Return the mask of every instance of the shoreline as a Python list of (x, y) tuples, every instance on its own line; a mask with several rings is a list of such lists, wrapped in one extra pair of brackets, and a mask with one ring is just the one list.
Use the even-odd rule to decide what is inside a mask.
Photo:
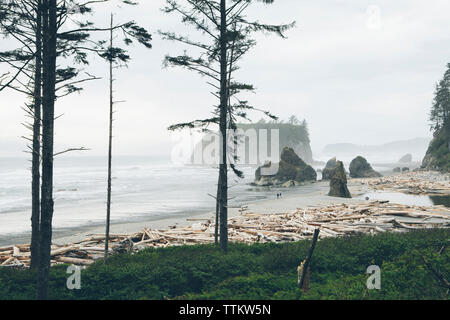
[[(245, 206), (249, 207), (246, 213), (268, 214), (292, 212), (299, 208), (316, 207), (333, 204), (353, 203), (357, 204), (365, 201), (359, 198), (364, 194), (370, 191), (370, 188), (355, 181), (349, 180), (348, 186), (353, 198), (349, 199), (330, 197), (327, 194), (329, 190), (329, 181), (318, 181), (314, 183), (296, 187), (298, 191), (305, 190), (305, 192), (286, 196), (281, 199), (266, 199), (249, 201)], [(189, 212), (167, 216), (155, 216), (129, 222), (112, 222), (110, 230), (111, 234), (131, 234), (139, 231), (144, 228), (157, 229), (168, 229), (172, 226), (183, 227), (190, 226), (193, 222), (188, 219), (214, 219), (215, 215), (213, 211), (195, 213)], [(52, 243), (59, 245), (80, 241), (93, 234), (103, 234), (105, 231), (105, 225), (96, 225), (94, 226), (81, 226), (72, 228), (56, 229), (53, 232), (53, 238)], [(23, 233), (19, 234), (0, 236), (0, 246), (7, 246), (17, 244), (26, 244), (30, 242), (30, 233)], [(229, 207), (229, 218), (237, 217), (240, 213), (240, 207)]]
[[(360, 233), (367, 234), (375, 234), (389, 232), (407, 232), (413, 230), (436, 228), (450, 228), (450, 205), (443, 203), (429, 205), (416, 204), (414, 198), (405, 203), (392, 201), (376, 194), (377, 186), (382, 186), (389, 190), (394, 187), (405, 194), (413, 194), (413, 198), (434, 190), (445, 191), (450, 196), (449, 176), (430, 172), (416, 172), (387, 177), (363, 179), (350, 179), (347, 185), (354, 198), (338, 198), (328, 196), (330, 181), (321, 181), (302, 185), (295, 188), (286, 189), (282, 199), (276, 198), (274, 192), (281, 190), (276, 188), (265, 194), (271, 199), (250, 200), (229, 208), (228, 224), (229, 230), (229, 241), (243, 243), (280, 243), (308, 239), (320, 229), (320, 238), (338, 237)], [(136, 252), (149, 248), (160, 248), (183, 245), (209, 244), (214, 242), (215, 212), (192, 213), (186, 210), (184, 213), (170, 216), (153, 216), (140, 221), (116, 222), (111, 225), (109, 242), (110, 252)], [(85, 227), (68, 228), (64, 230), (55, 230), (52, 243), (51, 265), (67, 263), (78, 265), (89, 265), (103, 258), (105, 235), (104, 225)], [(21, 235), (16, 239), (8, 237), (5, 245), (0, 244), (0, 261), (3, 267), (27, 267), (30, 263), (30, 246), (28, 237)], [(427, 187), (417, 189), (418, 184)]]
[[(232, 219), (242, 214), (241, 208), (246, 207), (244, 214), (266, 215), (291, 213), (301, 209), (317, 208), (332, 205), (353, 204), (358, 205), (368, 203), (362, 196), (366, 194), (381, 192), (393, 192), (416, 195), (426, 195), (429, 191), (445, 189), (444, 195), (450, 196), (450, 190), (447, 186), (450, 176), (430, 171), (425, 172), (413, 172), (385, 175), (380, 178), (348, 179), (348, 187), (353, 197), (349, 199), (332, 197), (328, 196), (329, 188), (329, 181), (318, 181), (291, 188), (283, 189), (273, 188), (273, 198), (268, 198), (255, 200), (253, 199), (243, 203), (239, 206), (229, 208), (228, 218)], [(215, 221), (215, 214), (214, 210), (199, 212), (185, 210), (180, 213), (174, 213), (166, 216), (162, 215), (156, 215), (140, 218), (133, 221), (115, 221), (111, 223), (110, 233), (119, 235), (136, 233), (146, 228), (154, 230), (163, 230), (188, 227), (199, 221)], [(64, 245), (81, 241), (93, 235), (101, 235), (105, 233), (105, 227), (102, 223), (94, 225), (87, 225), (65, 228), (54, 228), (52, 243), (56, 245)], [(31, 231), (23, 233), (0, 235), (0, 247), (30, 243)], [(280, 191), (284, 194), (282, 199), (277, 199), (275, 194)]]

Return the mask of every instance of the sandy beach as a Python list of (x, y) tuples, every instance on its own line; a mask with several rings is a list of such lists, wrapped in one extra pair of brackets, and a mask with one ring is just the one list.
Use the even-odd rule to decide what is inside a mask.
[[(359, 183), (353, 183), (350, 179), (349, 184), (349, 189), (353, 196), (353, 199), (348, 199), (329, 197), (327, 194), (329, 190), (329, 182), (322, 181), (297, 187), (299, 194), (283, 196), (282, 199), (276, 199), (276, 191), (274, 191), (274, 199), (269, 199), (250, 202), (245, 205), (248, 207), (246, 212), (262, 214), (287, 213), (294, 211), (298, 208), (315, 207), (332, 204), (353, 203), (359, 203), (363, 202), (362, 195), (369, 191), (368, 187)], [(138, 221), (113, 223), (111, 226), (111, 233), (120, 234), (127, 234), (137, 232), (144, 228), (157, 229), (166, 229), (172, 226), (180, 227), (190, 225), (194, 223), (191, 219), (214, 219), (214, 211), (203, 213), (191, 213), (172, 215), (166, 217), (156, 216)], [(96, 225), (98, 226), (58, 229), (53, 232), (53, 243), (60, 245), (79, 241), (93, 234), (102, 234), (106, 231), (104, 226)], [(30, 239), (29, 233), (9, 236), (0, 236), (0, 246), (5, 246), (15, 244), (29, 243)], [(231, 207), (229, 210), (229, 217), (231, 218), (239, 214), (240, 207)]]
[[(328, 196), (331, 182), (325, 181), (307, 183), (291, 188), (272, 188), (264, 187), (265, 198), (247, 198), (252, 199), (229, 207), (228, 233), (229, 241), (243, 243), (296, 241), (309, 238), (318, 227), (321, 231), (321, 237), (336, 237), (359, 233), (406, 232), (412, 230), (432, 228), (448, 228), (450, 214), (449, 203), (450, 197), (449, 176), (430, 171), (419, 171), (371, 178), (348, 179), (348, 187), (353, 198), (338, 198)], [(214, 242), (214, 222), (215, 214), (212, 210), (195, 212), (187, 209), (176, 214), (160, 215), (150, 215), (139, 220), (117, 221), (111, 225), (110, 246), (114, 250), (143, 250), (149, 247), (163, 247)], [(89, 265), (102, 258), (105, 229), (102, 223), (80, 227), (54, 229), (52, 251), (52, 264), (67, 263), (74, 263), (78, 265)], [(0, 245), (3, 250), (1, 258), (4, 263), (19, 265), (29, 263), (29, 234), (23, 233), (13, 237), (5, 235)], [(247, 185), (246, 192), (255, 193), (261, 192), (261, 186)], [(80, 207), (74, 207), (73, 211), (84, 210)]]

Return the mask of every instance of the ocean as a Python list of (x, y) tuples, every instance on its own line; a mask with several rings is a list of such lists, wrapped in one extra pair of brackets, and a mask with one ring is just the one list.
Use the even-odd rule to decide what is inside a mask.
[[(217, 189), (218, 169), (211, 167), (181, 166), (172, 165), (170, 159), (161, 157), (135, 157), (123, 156), (113, 158), (112, 213), (111, 222), (128, 222), (144, 220), (153, 217), (206, 212), (215, 211), (215, 199), (209, 195), (216, 195)], [(53, 223), (55, 230), (76, 227), (100, 225), (105, 224), (106, 206), (107, 158), (83, 156), (73, 157), (65, 156), (55, 158), (54, 184), (55, 209)], [(26, 158), (0, 158), (0, 236), (27, 233), (31, 228), (31, 193), (30, 186), (31, 182), (30, 163)], [(231, 207), (239, 207), (250, 202), (276, 197), (276, 190), (254, 187), (250, 185), (254, 178), (255, 167), (242, 167), (245, 179), (238, 179), (230, 171), (229, 194)], [(302, 191), (297, 188), (292, 189), (283, 189), (283, 194), (294, 194)]]

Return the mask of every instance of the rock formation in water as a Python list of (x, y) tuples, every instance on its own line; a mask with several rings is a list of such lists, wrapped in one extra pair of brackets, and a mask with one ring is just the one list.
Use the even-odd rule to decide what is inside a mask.
[(409, 153), (405, 155), (399, 160), (399, 163), (411, 163), (413, 159), (412, 156), (413, 155)]
[(360, 156), (359, 156), (352, 160), (350, 164), (350, 176), (353, 178), (366, 178), (381, 177), (382, 175), (374, 170), (364, 157)]
[(333, 171), (336, 167), (337, 166), (337, 162), (336, 157), (334, 157), (327, 162), (325, 167), (322, 172), (322, 180), (329, 180), (331, 179), (331, 175)]
[(351, 198), (351, 195), (348, 189), (347, 184), (347, 179), (345, 170), (342, 161), (337, 161), (336, 167), (332, 170), (331, 174), (330, 183), (330, 191), (328, 195), (334, 197)]
[(317, 174), (313, 168), (305, 163), (294, 151), (292, 148), (285, 147), (281, 154), (281, 159), (278, 165), (278, 172), (273, 175), (262, 175), (262, 169), (272, 167), (270, 162), (261, 167), (258, 168), (255, 173), (255, 184), (262, 186), (283, 186), (287, 187), (300, 184), (301, 183), (309, 181), (316, 181), (317, 177)]

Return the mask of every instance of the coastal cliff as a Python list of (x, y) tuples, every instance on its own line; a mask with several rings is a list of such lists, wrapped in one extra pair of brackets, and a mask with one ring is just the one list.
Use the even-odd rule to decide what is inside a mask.
[(434, 138), (431, 142), (428, 149), (426, 154), (423, 160), (422, 167), (429, 170), (436, 170), (444, 172), (450, 172), (450, 134), (443, 129), (436, 133)]

